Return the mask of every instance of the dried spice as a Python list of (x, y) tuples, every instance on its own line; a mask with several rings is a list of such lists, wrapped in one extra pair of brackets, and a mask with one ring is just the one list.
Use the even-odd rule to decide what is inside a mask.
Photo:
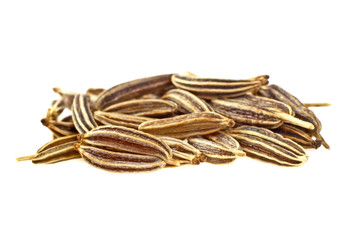
[(36, 164), (49, 164), (77, 158), (81, 158), (94, 167), (117, 173), (138, 173), (155, 171), (167, 167), (178, 167), (184, 165), (197, 165), (201, 163), (224, 164), (233, 162), (237, 158), (245, 156), (285, 166), (299, 166), (309, 160), (304, 148), (318, 148), (322, 145), (329, 149), (329, 146), (321, 135), (321, 122), (309, 107), (317, 107), (330, 106), (326, 103), (302, 103), (295, 97), (277, 85), (268, 85), (269, 75), (262, 75), (247, 79), (230, 79), (206, 78), (187, 72), (183, 74), (168, 74), (138, 79), (117, 85), (109, 89), (97, 88), (89, 88), (85, 94), (54, 88), (53, 90), (60, 95), (59, 99), (53, 101), (45, 116), (41, 121), (53, 134), (53, 139), (39, 148), (35, 154), (18, 158), (19, 161), (29, 160)]

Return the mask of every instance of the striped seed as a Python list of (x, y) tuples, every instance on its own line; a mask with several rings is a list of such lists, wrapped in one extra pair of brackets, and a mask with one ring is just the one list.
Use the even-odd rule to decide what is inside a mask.
[(133, 153), (138, 154), (154, 156), (158, 157), (165, 161), (169, 164), (172, 158), (172, 153), (170, 148), (162, 141), (158, 138), (154, 136), (137, 130), (119, 126), (100, 126), (86, 133), (79, 136), (79, 141), (83, 144), (94, 146), (101, 148), (107, 149), (111, 149), (116, 151)]
[(119, 102), (135, 98), (150, 93), (154, 93), (162, 91), (166, 88), (172, 85), (171, 82), (171, 74), (162, 75), (145, 78), (135, 80), (117, 85), (103, 92), (98, 98), (95, 103), (96, 110), (103, 110), (108, 107), (118, 102)]
[(230, 163), (236, 159), (236, 158), (241, 156), (245, 156), (245, 153), (241, 151), (236, 148), (228, 148), (224, 146), (213, 141), (212, 141), (199, 137), (188, 138), (188, 142), (193, 146), (203, 153), (206, 157), (205, 161), (209, 163), (216, 164), (223, 164)]
[(48, 128), (52, 132), (54, 136), (59, 138), (60, 137), (66, 136), (73, 135), (78, 133), (73, 122), (72, 123), (72, 119), (66, 118), (60, 121), (54, 120), (50, 117), (46, 117), (41, 120), (41, 123)]
[(176, 159), (179, 164), (177, 165), (184, 164), (192, 164), (196, 165), (200, 164), (201, 161), (204, 161), (204, 157), (200, 151), (191, 145), (187, 142), (179, 139), (167, 137), (161, 137), (160, 139), (164, 142), (171, 148), (173, 156), (174, 161)]
[(213, 111), (209, 105), (203, 100), (191, 93), (187, 91), (180, 89), (172, 89), (165, 93), (162, 98), (176, 103), (178, 107), (178, 111), (182, 113), (189, 113), (204, 112), (208, 112)]
[(74, 99), (73, 103), (72, 114), (73, 121), (76, 128), (78, 132), (82, 134), (87, 132), (96, 127), (97, 127), (97, 125), (94, 119), (86, 96), (82, 94), (78, 94)]
[(160, 99), (137, 99), (116, 103), (104, 109), (105, 112), (115, 112), (134, 115), (139, 116), (154, 117), (171, 115), (175, 112), (177, 108), (177, 104), (173, 102)]
[(157, 157), (153, 156), (144, 155), (129, 153), (112, 151), (92, 146), (81, 144), (75, 144), (75, 147), (79, 152), (84, 160), (93, 166), (99, 168), (109, 171), (121, 173), (134, 173), (149, 172), (153, 171), (158, 170), (165, 167), (165, 162), (161, 159)]
[(74, 148), (74, 144), (78, 143), (76, 135), (72, 136), (69, 136), (55, 139), (45, 144), (39, 149), (35, 155), (17, 158), (17, 161), (31, 160), (35, 164), (50, 164), (72, 159), (79, 158), (80, 154)]
[(248, 156), (258, 159), (277, 163), (281, 165), (294, 166), (299, 166), (308, 160), (308, 156), (306, 154), (304, 149), (299, 145), (293, 141), (289, 139), (283, 138), (280, 134), (274, 133), (268, 129), (245, 125), (234, 129), (230, 129), (226, 132), (233, 137), (241, 144), (242, 150), (246, 152)]
[(291, 115), (293, 114), (291, 107), (287, 105), (278, 101), (262, 97), (255, 96), (247, 94), (241, 97), (229, 99), (215, 99), (211, 100), (211, 104), (215, 111), (234, 120), (240, 124), (252, 125), (256, 126), (269, 128), (271, 129), (279, 127), (283, 122), (287, 122), (309, 129), (313, 129), (314, 127), (310, 122), (306, 122)]
[(240, 144), (237, 141), (237, 140), (232, 137), (228, 134), (222, 131), (220, 131), (210, 134), (204, 136), (204, 138), (208, 139), (225, 147), (226, 148), (237, 149), (241, 151), (242, 151)]
[(147, 121), (139, 125), (139, 130), (145, 132), (156, 135), (172, 137), (177, 138), (185, 138), (193, 136), (203, 135), (211, 133), (218, 131), (227, 127), (231, 127), (235, 124), (233, 120), (226, 118), (216, 113), (212, 112), (206, 112), (202, 113), (195, 113), (185, 114), (169, 118), (160, 119)]
[(320, 134), (322, 127), (320, 120), (316, 116), (311, 110), (302, 103), (301, 103), (299, 99), (294, 96), (280, 87), (276, 85), (272, 84), (272, 85), (262, 87), (259, 91), (258, 94), (262, 96), (274, 99), (282, 102), (292, 107), (296, 117), (304, 121), (310, 122), (314, 126), (314, 130), (311, 131), (317, 139), (322, 141), (323, 146), (328, 149), (330, 148), (328, 144)]
[(290, 124), (283, 124), (278, 128), (273, 131), (277, 133), (284, 137), (292, 140), (300, 145), (305, 148), (312, 148), (316, 149), (320, 147), (322, 143), (322, 141), (317, 139), (313, 139), (311, 135), (312, 134), (309, 134), (307, 130)]
[(138, 126), (142, 123), (149, 120), (152, 120), (152, 118), (136, 116), (114, 112), (109, 112), (98, 111), (94, 112), (94, 117), (97, 122), (102, 123), (99, 125), (107, 125), (122, 126), (131, 128), (138, 129)]
[(73, 101), (75, 97), (78, 93), (77, 93), (70, 91), (63, 90), (59, 88), (55, 87), (57, 88), (53, 88), (53, 91), (61, 96), (61, 101), (63, 102), (64, 106), (64, 108), (70, 109), (71, 111), (72, 107)]
[(224, 98), (229, 97), (235, 97), (243, 95), (248, 92), (256, 91), (258, 89), (263, 85), (267, 84), (269, 76), (263, 75), (253, 78), (241, 80), (226, 79), (204, 78), (194, 76), (190, 75), (184, 75), (174, 74), (172, 77), (172, 82), (177, 88), (186, 90), (204, 99)]

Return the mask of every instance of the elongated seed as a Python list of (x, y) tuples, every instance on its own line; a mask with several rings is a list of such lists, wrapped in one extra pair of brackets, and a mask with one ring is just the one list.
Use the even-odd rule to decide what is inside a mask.
[[(72, 159), (79, 158), (80, 156), (79, 152), (75, 151), (74, 144), (79, 142), (77, 140), (73, 140), (75, 141), (61, 142), (58, 144), (51, 145), (50, 147), (46, 146), (51, 143), (46, 144), (41, 148), (39, 150), (41, 150), (34, 155), (25, 157), (17, 158), (17, 161), (31, 160), (34, 164), (50, 164)], [(41, 149), (46, 148), (43, 150)]]
[(39, 153), (51, 148), (52, 148), (59, 145), (71, 142), (76, 142), (77, 140), (77, 134), (72, 135), (66, 136), (65, 136), (57, 138), (49, 142), (48, 142), (42, 146), (37, 150), (37, 153)]
[(273, 84), (268, 86), (264, 86), (259, 90), (258, 94), (262, 96), (268, 97), (282, 102), (287, 104), (292, 107), (296, 117), (304, 121), (310, 122), (314, 127), (313, 133), (316, 138), (322, 141), (323, 146), (328, 149), (330, 148), (328, 144), (321, 135), (320, 132), (322, 128), (321, 122), (311, 110), (302, 103), (301, 103), (299, 99), (294, 96), (280, 87)]
[(94, 115), (95, 120), (102, 124), (107, 125), (122, 126), (137, 129), (140, 124), (146, 121), (152, 120), (152, 118), (136, 116), (114, 112), (110, 112), (96, 111), (95, 110)]
[(136, 130), (124, 127), (116, 126), (100, 126), (84, 134), (79, 136), (79, 138), (82, 144), (86, 144), (102, 148), (106, 148), (114, 150), (123, 152), (127, 152), (145, 155), (155, 156), (160, 158), (164, 160), (165, 162), (170, 163), (172, 157), (172, 153), (170, 148), (162, 141), (158, 138), (152, 135)]
[(113, 104), (103, 110), (106, 112), (115, 112), (127, 114), (132, 114), (138, 116), (156, 117), (157, 116), (166, 116), (174, 113), (177, 108), (177, 104), (173, 102), (160, 99), (134, 99), (136, 100), (131, 100)]
[(236, 149), (242, 151), (242, 150), (239, 143), (238, 144), (237, 140), (232, 137), (228, 134), (222, 131), (220, 131), (210, 134), (204, 136), (204, 138), (208, 139), (225, 147), (225, 148)]
[(179, 139), (167, 137), (161, 137), (160, 139), (164, 141), (171, 149), (173, 154), (173, 159), (178, 161), (181, 164), (192, 164), (196, 165), (200, 163), (202, 161), (204, 161), (204, 157), (200, 151), (191, 145), (187, 142)]
[(156, 135), (166, 136), (178, 138), (185, 138), (193, 136), (203, 135), (211, 133), (218, 131), (227, 127), (231, 127), (235, 124), (233, 120), (226, 118), (216, 113), (210, 112), (205, 112), (203, 113), (194, 113), (186, 114), (169, 118), (154, 120), (147, 121), (139, 125), (139, 130)]
[(112, 151), (92, 146), (85, 145), (81, 144), (76, 144), (75, 147), (80, 153), (84, 160), (95, 167), (114, 172), (123, 173), (135, 173), (148, 172), (158, 170), (165, 167), (165, 162), (161, 159), (157, 157), (153, 156), (144, 155), (129, 153)]
[[(271, 106), (266, 106), (265, 101), (269, 101), (259, 97), (252, 102), (248, 98), (245, 102), (242, 98), (230, 99), (215, 99), (211, 100), (211, 104), (215, 111), (236, 121), (237, 123), (242, 124), (252, 125), (269, 128), (276, 128), (280, 126), (284, 121), (309, 129), (313, 129), (314, 127), (310, 122), (306, 122), (291, 115), (291, 111), (289, 105), (288, 108), (282, 108), (284, 104), (279, 102), (278, 106), (275, 105), (275, 103), (267, 104)], [(289, 110), (284, 113), (284, 109)], [(275, 102), (272, 99), (271, 102)]]
[(263, 75), (253, 78), (241, 80), (225, 79), (204, 78), (196, 77), (190, 75), (186, 76), (177, 74), (172, 75), (172, 81), (174, 85), (178, 88), (186, 90), (202, 98), (207, 99), (220, 98), (233, 97), (240, 96), (248, 92), (258, 90), (262, 85), (267, 84), (269, 76)]
[(103, 92), (98, 98), (95, 103), (96, 110), (102, 110), (115, 103), (135, 98), (145, 94), (159, 92), (172, 85), (171, 82), (171, 74), (162, 75), (145, 78), (135, 80), (118, 85), (115, 86)]
[(290, 124), (283, 124), (278, 128), (273, 131), (279, 134), (280, 134), (284, 137), (292, 140), (297, 143), (301, 146), (305, 148), (313, 148), (318, 149), (321, 145), (322, 141), (318, 139), (313, 139), (311, 135), (307, 130), (299, 127), (294, 126)]
[(76, 128), (79, 133), (85, 133), (96, 127), (97, 127), (97, 125), (94, 119), (86, 96), (82, 94), (77, 94), (73, 102), (72, 116), (74, 124)]
[(178, 110), (182, 113), (207, 112), (213, 111), (209, 105), (203, 100), (199, 98), (193, 94), (187, 91), (180, 89), (173, 89), (163, 94), (163, 99), (169, 100), (176, 103), (178, 107)]
[(67, 136), (76, 134), (78, 133), (73, 122), (66, 118), (61, 121), (53, 120), (52, 118), (48, 117), (47, 117), (43, 119), (42, 118), (41, 123), (49, 129), (50, 129), (54, 136), (59, 137)]
[(306, 162), (308, 158), (303, 148), (292, 140), (284, 138), (279, 134), (274, 133), (267, 129), (257, 127), (253, 126), (242, 126), (235, 129), (229, 129), (228, 132), (233, 137), (241, 144), (242, 150), (246, 152), (248, 156), (259, 159), (277, 163), (282, 165), (293, 166), (299, 166)]
[(201, 151), (206, 157), (206, 162), (216, 164), (223, 164), (230, 163), (235, 160), (238, 156), (245, 156), (245, 153), (241, 151), (236, 148), (228, 148), (222, 145), (212, 141), (199, 137), (193, 137), (188, 139), (189, 143)]

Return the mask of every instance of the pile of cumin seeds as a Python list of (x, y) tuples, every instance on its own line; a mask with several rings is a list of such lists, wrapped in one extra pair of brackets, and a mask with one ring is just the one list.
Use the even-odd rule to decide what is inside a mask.
[[(269, 75), (262, 75), (247, 79), (226, 79), (201, 77), (191, 73), (152, 76), (123, 83), (109, 89), (91, 88), (84, 93), (77, 93), (56, 88), (52, 89), (61, 96), (53, 102), (41, 122), (52, 132), (53, 138), (38, 149), (35, 154), (17, 158), (18, 161), (29, 160), (36, 164), (56, 163), (81, 157), (92, 166), (113, 172), (126, 173), (148, 172), (168, 167), (176, 167), (186, 165), (199, 165), (200, 163), (227, 164), (245, 156), (284, 166), (300, 166), (309, 159), (305, 149), (310, 148), (317, 149), (322, 145), (329, 150), (329, 146), (321, 134), (322, 124), (310, 107), (330, 106), (326, 103), (303, 103), (293, 95), (275, 84), (269, 84)], [(70, 111), (70, 115), (61, 117), (64, 110)]]

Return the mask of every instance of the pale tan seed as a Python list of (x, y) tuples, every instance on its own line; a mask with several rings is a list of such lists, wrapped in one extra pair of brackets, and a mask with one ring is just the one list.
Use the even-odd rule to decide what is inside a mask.
[(143, 117), (125, 114), (115, 112), (111, 112), (95, 111), (94, 113), (94, 117), (96, 121), (97, 121), (102, 125), (107, 125), (122, 126), (137, 129), (140, 124), (146, 121), (153, 120), (153, 118)]
[(175, 112), (177, 108), (177, 104), (173, 102), (160, 99), (134, 99), (136, 100), (131, 100), (113, 104), (106, 108), (105, 108), (104, 112), (114, 112), (128, 114), (139, 116), (154, 117), (171, 115)]
[(169, 118), (160, 119), (147, 121), (139, 125), (139, 130), (152, 134), (156, 135), (172, 137), (177, 138), (187, 138), (193, 136), (203, 135), (215, 132), (225, 128), (234, 126), (234, 121), (230, 119), (224, 117), (216, 113), (210, 112), (204, 112), (202, 113), (194, 113), (186, 114)]
[(173, 159), (178, 161), (181, 164), (192, 164), (196, 165), (201, 163), (200, 162), (204, 161), (204, 157), (200, 151), (191, 145), (186, 141), (181, 140), (179, 139), (167, 137), (161, 137), (160, 139), (162, 140), (171, 148), (173, 156)]
[(195, 147), (205, 155), (206, 157), (205, 161), (209, 163), (218, 164), (223, 164), (230, 163), (236, 159), (236, 158), (241, 156), (245, 156), (245, 153), (236, 148), (228, 148), (222, 145), (212, 141), (199, 137), (193, 137), (188, 139), (189, 143)]
[(178, 107), (178, 111), (182, 113), (207, 112), (213, 111), (209, 105), (203, 100), (191, 93), (187, 91), (180, 89), (172, 89), (164, 94), (162, 98), (176, 103)]

